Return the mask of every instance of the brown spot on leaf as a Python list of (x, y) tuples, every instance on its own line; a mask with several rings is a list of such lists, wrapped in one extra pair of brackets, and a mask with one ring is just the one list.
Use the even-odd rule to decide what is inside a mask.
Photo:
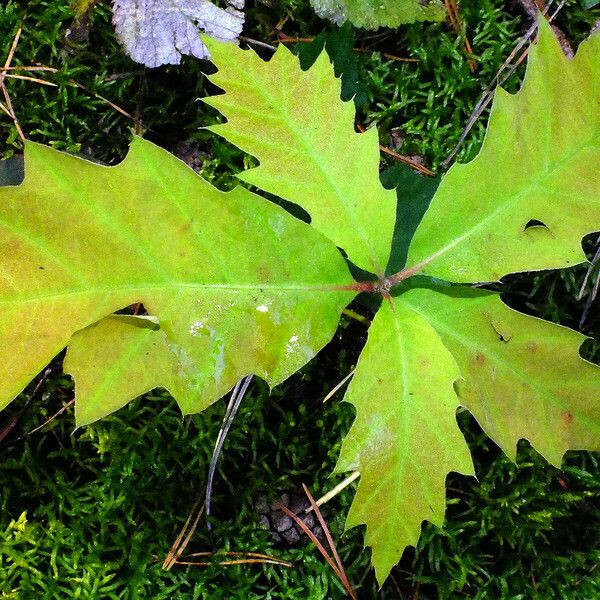
[(482, 353), (478, 352), (477, 352), (474, 357), (474, 359), (475, 363), (481, 366), (485, 364), (486, 363), (486, 359), (484, 355)]
[(531, 341), (527, 343), (527, 348), (530, 352), (534, 353), (537, 351), (538, 347), (537, 343)]
[(565, 411), (561, 413), (561, 416), (564, 424), (567, 425), (571, 425), (574, 419), (573, 414), (569, 411)]

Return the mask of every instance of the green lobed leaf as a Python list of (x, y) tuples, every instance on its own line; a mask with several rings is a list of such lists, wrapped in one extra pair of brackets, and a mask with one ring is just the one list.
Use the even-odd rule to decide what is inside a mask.
[(373, 128), (362, 134), (354, 131), (355, 108), (351, 102), (342, 102), (340, 98), (340, 81), (334, 77), (327, 53), (321, 53), (310, 70), (302, 71), (297, 58), (282, 43), (269, 62), (265, 62), (252, 51), (206, 39), (213, 61), (220, 70), (209, 78), (227, 93), (202, 99), (220, 111), (227, 119), (227, 123), (208, 128), (258, 159), (261, 166), (239, 173), (240, 179), (301, 206), (311, 214), (313, 226), (331, 239), (348, 253), (349, 259), (362, 268), (382, 275), (390, 253), (396, 205), (395, 192), (384, 189), (379, 179), (379, 148), (377, 131)]
[(73, 333), (128, 305), (140, 302), (158, 319), (178, 366), (178, 374), (188, 391), (179, 404), (184, 412), (198, 412), (229, 390), (241, 376), (253, 373), (275, 386), (305, 363), (334, 335), (340, 312), (353, 295), (339, 288), (352, 282), (340, 252), (323, 236), (273, 204), (239, 187), (228, 193), (218, 191), (172, 155), (137, 137), (126, 159), (116, 167), (105, 167), (29, 142), (26, 147), (24, 182), (18, 186), (0, 188), (0, 362), (0, 406), (5, 406), (68, 342)]
[(379, 583), (383, 583), (392, 567), (398, 562), (406, 545), (416, 545), (423, 519), (442, 526), (445, 509), (445, 480), (449, 470), (474, 475), (469, 449), (455, 420), (459, 402), (452, 385), (461, 376), (456, 362), (428, 321), (405, 305), (394, 300), (394, 304), (384, 301), (371, 326), (368, 339), (345, 397), (356, 409), (356, 420), (344, 441), (336, 470), (359, 470), (361, 474), (359, 486), (347, 520), (347, 528), (366, 523), (365, 544), (372, 546), (372, 560)]
[[(520, 92), (513, 96), (500, 89), (496, 92), (485, 141), (480, 153), (471, 163), (454, 165), (444, 178), (411, 244), (408, 261), (409, 268), (422, 269), (425, 274), (455, 282), (495, 281), (507, 273), (566, 267), (586, 261), (580, 242), (584, 235), (600, 229), (600, 111), (598, 107), (600, 84), (600, 31), (581, 44), (574, 59), (566, 58), (549, 24), (542, 18), (538, 43), (531, 48), (525, 79)], [(545, 226), (527, 226), (539, 221)]]
[(418, 21), (440, 21), (444, 19), (445, 10), (441, 0), (311, 0), (311, 4), (318, 15), (331, 20), (339, 25), (348, 19), (354, 26), (370, 29), (376, 29), (383, 26), (396, 28), (401, 25)]
[(180, 377), (178, 359), (169, 349), (168, 339), (154, 319), (139, 316), (115, 315), (105, 318), (76, 333), (71, 337), (63, 366), (64, 372), (73, 376), (75, 383), (75, 415), (78, 426), (93, 422), (117, 410), (132, 400), (158, 387), (165, 387), (181, 406), (193, 407), (197, 400), (185, 380)]
[(579, 449), (600, 450), (600, 367), (582, 359), (578, 350), (586, 337), (573, 330), (522, 314), (507, 307), (497, 295), (480, 290), (463, 288), (443, 288), (435, 289), (413, 288), (395, 299), (416, 311), (433, 326), (458, 363), (462, 378), (456, 387), (462, 403), (475, 417), (486, 432), (513, 461), (516, 457), (516, 444), (521, 439), (527, 439), (552, 464), (559, 467), (565, 451)]
[(342, 26), (322, 33), (316, 36), (312, 42), (304, 43), (298, 43), (295, 48), (302, 69), (307, 70), (311, 67), (325, 48), (333, 64), (335, 76), (341, 78), (341, 100), (346, 101), (353, 100), (356, 107), (362, 109), (368, 102), (368, 90), (361, 74), (357, 55), (354, 49), (355, 38), (353, 26), (347, 23)]

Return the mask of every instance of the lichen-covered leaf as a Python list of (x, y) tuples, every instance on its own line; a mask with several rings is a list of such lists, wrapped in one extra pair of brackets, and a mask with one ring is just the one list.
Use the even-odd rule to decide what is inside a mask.
[(14, 187), (0, 187), (0, 407), (5, 406), (56, 353), (66, 346), (72, 334), (121, 308), (140, 301), (159, 322), (192, 401), (179, 399), (184, 413), (201, 410), (232, 387), (240, 377), (254, 372), (274, 386), (311, 359), (334, 334), (341, 311), (352, 295), (332, 288), (352, 282), (341, 254), (325, 237), (273, 204), (239, 187), (228, 193), (218, 191), (172, 155), (137, 137), (126, 159), (116, 167), (105, 167), (29, 142), (26, 147), (24, 183)]
[(365, 544), (372, 546), (372, 560), (379, 582), (383, 583), (392, 567), (398, 562), (406, 546), (417, 544), (423, 519), (442, 526), (445, 509), (445, 479), (450, 470), (473, 475), (473, 467), (468, 447), (456, 422), (456, 412), (459, 402), (452, 385), (460, 376), (457, 364), (427, 320), (401, 303), (384, 301), (371, 326), (368, 339), (345, 397), (356, 409), (356, 419), (343, 444), (337, 471), (360, 470), (361, 476), (356, 496), (348, 516), (347, 527), (366, 524)]
[(377, 130), (373, 128), (363, 134), (354, 131), (354, 104), (340, 100), (340, 81), (336, 79), (327, 55), (323, 51), (309, 71), (301, 71), (298, 59), (282, 44), (269, 62), (265, 62), (251, 50), (245, 51), (227, 44), (206, 40), (219, 71), (210, 77), (211, 81), (225, 90), (226, 94), (203, 99), (227, 117), (227, 122), (209, 128), (258, 159), (261, 166), (241, 172), (238, 177), (249, 183), (303, 207), (312, 216), (311, 224), (346, 251), (351, 261), (366, 270), (383, 274), (390, 252), (395, 216), (396, 199), (394, 191), (384, 189), (379, 179), (379, 150)]
[(419, 21), (442, 21), (445, 15), (445, 10), (443, 4), (440, 0), (310, 0), (315, 11), (320, 17), (329, 19), (338, 25), (348, 20), (355, 26), (370, 29), (376, 29), (383, 26), (395, 28), (403, 24)]
[(581, 44), (574, 59), (566, 59), (550, 26), (541, 19), (539, 43), (531, 48), (526, 76), (520, 92), (513, 96), (500, 89), (496, 93), (485, 142), (479, 155), (470, 163), (453, 166), (443, 180), (411, 244), (407, 265), (420, 268), (428, 275), (455, 282), (495, 281), (507, 273), (564, 267), (586, 261), (580, 242), (583, 236), (600, 228), (600, 31)]
[(219, 8), (208, 0), (113, 0), (113, 16), (117, 37), (133, 60), (149, 67), (156, 67), (167, 64), (179, 64), (182, 55), (191, 55), (201, 59), (210, 57), (205, 45), (200, 38), (200, 31), (215, 38), (226, 41), (236, 40), (242, 29), (244, 21), (243, 7), (245, 0), (229, 0), (227, 9)]
[(472, 412), (488, 435), (514, 460), (516, 456), (516, 444), (521, 439), (527, 439), (552, 464), (559, 466), (565, 451), (581, 449), (600, 450), (600, 367), (580, 358), (579, 349), (586, 337), (570, 329), (519, 313), (507, 307), (496, 294), (474, 289), (441, 288), (437, 291), (416, 287), (404, 293), (397, 299), (422, 315), (435, 329), (458, 363), (462, 379), (456, 386), (462, 404)]

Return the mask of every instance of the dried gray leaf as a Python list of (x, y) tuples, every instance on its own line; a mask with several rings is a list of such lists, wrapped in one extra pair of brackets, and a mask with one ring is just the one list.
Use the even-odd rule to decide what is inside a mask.
[(149, 67), (156, 67), (167, 64), (179, 64), (182, 55), (191, 55), (201, 59), (209, 58), (209, 54), (199, 35), (200, 30), (211, 36), (224, 41), (235, 41), (242, 30), (245, 15), (240, 11), (244, 6), (244, 0), (229, 0), (227, 9), (219, 8), (207, 0), (113, 0), (113, 20), (118, 38), (131, 58), (137, 62)]

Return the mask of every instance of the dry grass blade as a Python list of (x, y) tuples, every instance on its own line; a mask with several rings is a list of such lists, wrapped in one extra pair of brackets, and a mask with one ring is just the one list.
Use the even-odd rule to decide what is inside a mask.
[(5, 79), (15, 53), (22, 31), (22, 27), (19, 27), (13, 39), (7, 58), (0, 74), (0, 87), (2, 90), (5, 101), (5, 105), (3, 105), (3, 109), (12, 119), (18, 134), (22, 141), (26, 139), (18, 121), (9, 95), (5, 85)]
[(57, 73), (58, 69), (50, 67), (38, 65), (36, 66), (27, 66), (19, 65), (17, 66), (7, 66), (2, 69), (5, 71), (16, 71), (20, 70), (25, 71), (40, 71), (53, 73)]
[(342, 312), (344, 315), (357, 321), (367, 326), (371, 324), (371, 321), (366, 317), (350, 309), (346, 308)]
[(340, 573), (340, 579), (344, 587), (352, 598), (356, 600), (356, 596), (348, 579), (334, 542), (326, 522), (321, 512), (307, 486), (303, 484), (304, 491), (322, 528)]
[(175, 563), (179, 565), (196, 566), (230, 566), (244, 564), (273, 564), (288, 567), (293, 567), (292, 563), (287, 563), (283, 561), (262, 559), (233, 559), (235, 560), (230, 560), (214, 562), (206, 561), (178, 561)]
[[(381, 145), (379, 145), (380, 151), (392, 157), (401, 162), (410, 166), (417, 171), (425, 175), (429, 176), (433, 176), (436, 174), (434, 172), (418, 162), (408, 157), (395, 152), (392, 150)], [(366, 131), (365, 127), (359, 124), (358, 123), (357, 128), (362, 134)]]
[[(195, 503), (183, 527), (174, 542), (162, 565), (162, 569), (167, 571), (171, 569), (173, 565), (177, 563), (178, 559), (183, 553), (196, 529), (200, 519), (204, 510), (204, 504), (201, 505), (201, 496)], [(192, 524), (192, 518), (196, 515)]]
[(275, 506), (293, 520), (303, 531), (310, 539), (341, 581), (342, 581), (342, 576), (336, 564), (319, 540), (316, 537), (313, 533), (302, 520), (302, 519), (287, 507), (280, 502), (275, 502)]
[[(314, 504), (319, 507), (323, 505), (328, 502), (336, 496), (348, 486), (353, 482), (360, 477), (360, 471), (355, 471), (352, 473), (341, 482), (320, 498)], [(311, 505), (304, 511), (307, 513), (313, 511), (313, 506)]]
[(327, 402), (353, 375), (355, 371), (355, 369), (354, 369), (337, 384), (326, 396), (323, 400), (323, 403)]
[(31, 435), (43, 429), (47, 425), (58, 417), (67, 410), (75, 403), (75, 399), (73, 398), (56, 412), (45, 420), (42, 424), (27, 432), (25, 436)]
[(124, 116), (134, 121), (135, 117), (125, 110), (103, 96), (92, 91), (86, 87), (75, 80), (71, 80), (70, 83), (75, 86), (89, 94), (99, 99), (104, 102), (109, 106)]
[(600, 263), (600, 235), (596, 241), (596, 251), (590, 263), (579, 292), (578, 300), (582, 299), (589, 280), (593, 272), (596, 271), (596, 277), (589, 296), (587, 300), (579, 322), (579, 327), (581, 330), (587, 321), (590, 310), (597, 296), (600, 283), (600, 272), (596, 269)]
[[(378, 52), (381, 56), (390, 60), (400, 62), (415, 63), (419, 63), (420, 59), (416, 58), (402, 57), (392, 54), (384, 52)], [(373, 50), (366, 48), (353, 48), (354, 51), (360, 53), (372, 53)]]
[(38, 78), (10, 73), (5, 73), (4, 76), (8, 78), (12, 78), (16, 79), (29, 81), (44, 85), (55, 87), (59, 87), (55, 83), (42, 79)]
[[(213, 482), (217, 464), (221, 453), (224, 441), (228, 433), (234, 418), (246, 393), (253, 376), (249, 375), (238, 381), (233, 391), (224, 416), (217, 438), (209, 466), (205, 498), (206, 516), (210, 516)], [(210, 523), (207, 521), (207, 526), (210, 531)]]
[[(215, 552), (204, 551), (189, 554), (176, 561), (176, 564), (198, 566), (221, 565), (244, 564), (273, 564), (289, 568), (294, 567), (293, 563), (265, 554), (253, 552), (237, 552), (233, 551), (221, 552)], [(209, 562), (211, 561), (189, 561), (193, 558), (206, 557), (215, 557), (220, 555), (230, 557), (239, 557), (230, 561)]]

